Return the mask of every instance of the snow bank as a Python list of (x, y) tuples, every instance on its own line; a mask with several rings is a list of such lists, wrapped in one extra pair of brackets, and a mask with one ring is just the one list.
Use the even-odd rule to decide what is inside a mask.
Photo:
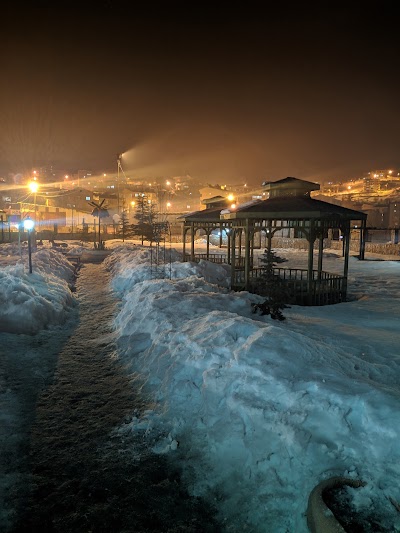
[[(398, 384), (400, 373), (393, 349), (399, 338), (397, 333), (383, 346), (389, 324), (376, 319), (383, 310), (382, 303), (374, 300), (374, 287), (387, 281), (397, 298), (400, 283), (390, 276), (398, 270), (389, 265), (386, 269), (358, 263), (357, 267), (370, 282), (369, 300), (319, 308), (293, 308), (287, 312), (288, 321), (276, 324), (270, 318), (252, 315), (250, 304), (260, 298), (248, 293), (232, 293), (212, 282), (222, 274), (217, 265), (173, 264), (173, 279), (150, 279), (148, 255), (140, 248), (125, 253), (121, 248), (107, 262), (114, 275), (114, 287), (123, 299), (116, 323), (120, 336), (120, 352), (134, 371), (140, 373), (157, 407), (139, 419), (135, 417), (120, 431), (142, 431), (155, 439), (154, 449), (160, 453), (171, 453), (183, 466), (184, 476), (194, 495), (200, 495), (217, 505), (227, 529), (302, 533), (307, 531), (305, 516), (308, 495), (317, 482), (333, 475), (361, 478), (369, 484), (353, 496), (359, 510), (371, 512), (387, 527), (400, 521), (387, 496), (400, 500), (400, 420)], [(358, 311), (367, 313), (372, 308), (376, 316), (364, 325), (356, 320)], [(343, 331), (347, 328), (344, 340), (338, 339), (335, 328), (339, 322)], [(368, 332), (381, 338), (367, 346)], [(395, 297), (388, 305), (394, 311)]]
[[(74, 298), (71, 292), (69, 285), (74, 273), (74, 268), (62, 254), (48, 248), (37, 251), (33, 255), (33, 274), (29, 273), (26, 256), (23, 262), (11, 261), (0, 270), (0, 332), (34, 334), (52, 324), (58, 324), (63, 322), (66, 312), (74, 303)], [(11, 247), (6, 252), (14, 251)], [(13, 257), (10, 253), (6, 257)]]

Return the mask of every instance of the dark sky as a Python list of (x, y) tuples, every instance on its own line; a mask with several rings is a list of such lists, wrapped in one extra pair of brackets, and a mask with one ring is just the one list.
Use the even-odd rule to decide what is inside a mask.
[(16, 1), (3, 11), (0, 24), (0, 172), (16, 171), (49, 162), (67, 169), (89, 168), (101, 172), (116, 170), (116, 154), (123, 151), (123, 168), (139, 177), (191, 175), (205, 181), (258, 183), (290, 176), (314, 180), (350, 178), (375, 168), (400, 167), (399, 46), (399, 19), (391, 2), (381, 2), (348, 6), (327, 2), (319, 8), (300, 2), (270, 8), (257, 3), (233, 2), (225, 4), (197, 2), (160, 4), (100, 0), (96, 2), (33, 2), (29, 9)]

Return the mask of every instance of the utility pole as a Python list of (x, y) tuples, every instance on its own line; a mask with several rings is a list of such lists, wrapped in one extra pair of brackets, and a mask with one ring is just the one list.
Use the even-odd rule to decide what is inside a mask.
[(120, 201), (119, 182), (119, 178), (120, 174), (119, 173), (121, 166), (121, 160), (122, 154), (117, 154), (117, 210), (118, 216), (120, 213)]

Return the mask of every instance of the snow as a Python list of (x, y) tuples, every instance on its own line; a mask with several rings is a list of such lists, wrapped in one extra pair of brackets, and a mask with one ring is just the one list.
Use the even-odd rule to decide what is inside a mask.
[(26, 253), (24, 257), (25, 261), (20, 260), (18, 246), (4, 243), (0, 248), (0, 265), (4, 265), (0, 272), (0, 332), (34, 334), (52, 324), (57, 324), (62, 322), (68, 309), (73, 306), (74, 300), (69, 285), (74, 273), (74, 266), (59, 252), (46, 247), (34, 253), (34, 265), (33, 272), (29, 274)]
[[(349, 489), (358, 512), (369, 512), (388, 531), (400, 531), (400, 516), (388, 499), (400, 502), (400, 390), (399, 322), (400, 308), (400, 262), (369, 256), (367, 262), (349, 258), (349, 302), (325, 307), (292, 307), (284, 312), (287, 321), (281, 322), (251, 313), (251, 303), (263, 300), (247, 292), (230, 292), (229, 272), (225, 266), (202, 261), (198, 263), (180, 263), (180, 245), (167, 251), (172, 260), (165, 268), (157, 266), (155, 254), (148, 247), (116, 241), (106, 245), (114, 251), (104, 262), (112, 274), (112, 286), (121, 303), (114, 323), (119, 336), (118, 354), (129, 369), (142, 377), (142, 388), (153, 400), (154, 408), (132, 418), (115, 431), (141, 433), (157, 453), (166, 454), (181, 465), (184, 478), (192, 494), (201, 496), (216, 506), (227, 531), (308, 532), (305, 515), (309, 493), (318, 482), (331, 476), (342, 475), (367, 481), (366, 488)], [(26, 255), (21, 261), (17, 250), (3, 244), (0, 248), (0, 331), (33, 333), (63, 320), (63, 312), (75, 303), (68, 285), (72, 274), (70, 265), (63, 255), (51, 249), (44, 249), (34, 253), (34, 274), (27, 274)], [(277, 250), (279, 256), (288, 258), (287, 267), (307, 265), (307, 256), (303, 251)], [(343, 273), (343, 260), (334, 250), (324, 253), (324, 270)], [(21, 299), (29, 303), (21, 308)]]

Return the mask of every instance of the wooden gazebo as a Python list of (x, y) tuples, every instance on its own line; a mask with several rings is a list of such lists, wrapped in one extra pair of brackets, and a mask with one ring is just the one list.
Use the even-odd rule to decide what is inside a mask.
[[(254, 263), (254, 252), (257, 235), (263, 233), (266, 238), (266, 248), (271, 250), (273, 237), (277, 232), (288, 231), (292, 237), (304, 237), (308, 242), (308, 262), (307, 269), (277, 268), (276, 272), (286, 282), (290, 296), (289, 303), (303, 305), (323, 305), (341, 302), (346, 300), (351, 228), (358, 227), (360, 238), (359, 258), (364, 259), (365, 242), (366, 214), (339, 206), (311, 198), (311, 192), (320, 188), (318, 184), (289, 177), (282, 180), (263, 184), (265, 192), (269, 193), (268, 200), (260, 200), (234, 208), (220, 205), (184, 216), (183, 229), (183, 242), (185, 243), (187, 232), (191, 232), (191, 253), (187, 255), (184, 247), (184, 258), (193, 261), (199, 259), (194, 249), (196, 231), (204, 229), (207, 236), (207, 253), (201, 258), (213, 260), (209, 253), (209, 236), (214, 228), (224, 228), (228, 235), (226, 262), (231, 265), (231, 289), (256, 291), (256, 280), (262, 272)], [(328, 237), (328, 231), (339, 231), (343, 240), (344, 267), (342, 275), (330, 273), (323, 271), (323, 240)], [(315, 269), (314, 264), (315, 249), (317, 256)]]

